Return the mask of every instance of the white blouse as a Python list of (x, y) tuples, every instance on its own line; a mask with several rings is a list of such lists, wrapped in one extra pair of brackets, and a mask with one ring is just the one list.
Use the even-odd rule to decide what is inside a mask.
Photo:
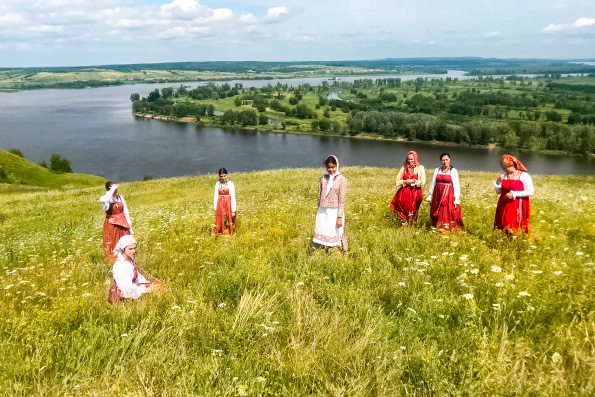
[(148, 281), (139, 273), (135, 284), (131, 281), (134, 277), (134, 266), (120, 254), (119, 254), (117, 259), (113, 266), (113, 274), (114, 280), (121, 292), (122, 298), (127, 298), (136, 299), (147, 292), (147, 289), (145, 285), (137, 285), (141, 283), (147, 283)]
[[(229, 190), (229, 194), (231, 198), (231, 208), (232, 212), (236, 212), (236, 205), (235, 186), (233, 182), (229, 181), (227, 183), (227, 187)], [(219, 195), (220, 181), (217, 181), (215, 188), (214, 197), (214, 208), (216, 211)]]
[(441, 174), (445, 175), (450, 174), (452, 180), (454, 193), (454, 205), (460, 205), (460, 186), (458, 172), (455, 168), (450, 168), (450, 170), (443, 172), (441, 167), (439, 167), (434, 170), (433, 178), (429, 188), (429, 194), (426, 200), (431, 202), (434, 189), (435, 188), (437, 175)]
[[(124, 213), (129, 225), (133, 225), (132, 224), (126, 204), (122, 196), (118, 196), (114, 197), (114, 193), (117, 188), (113, 186), (107, 191), (105, 195), (101, 196), (99, 200), (102, 204), (103, 211), (108, 211), (111, 203), (116, 203), (121, 202), (123, 206), (123, 213)], [(129, 230), (131, 235), (133, 233), (132, 226)]]
[[(520, 172), (519, 179), (523, 184), (525, 190), (519, 191), (511, 191), (514, 199), (521, 197), (529, 197), (534, 195), (534, 187), (531, 176), (526, 172)], [(496, 179), (494, 182), (495, 191), (497, 194), (501, 194), (501, 184), (498, 184)], [(509, 179), (508, 174), (505, 174), (504, 178), (505, 180)]]

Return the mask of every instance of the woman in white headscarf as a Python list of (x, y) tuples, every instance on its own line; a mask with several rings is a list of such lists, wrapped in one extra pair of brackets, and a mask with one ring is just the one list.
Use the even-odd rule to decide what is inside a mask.
[(341, 247), (346, 253), (348, 249), (347, 238), (345, 231), (344, 218), (344, 209), (347, 184), (347, 180), (339, 171), (339, 162), (337, 156), (331, 155), (324, 162), (326, 168), (325, 173), (319, 180), (318, 207), (313, 241), (317, 246), (332, 247)]
[(113, 266), (113, 273), (114, 281), (110, 287), (109, 296), (109, 300), (113, 302), (125, 299), (125, 298), (136, 299), (148, 292), (152, 292), (160, 288), (162, 283), (158, 280), (150, 282), (142, 275), (138, 272), (138, 268), (134, 260), (137, 244), (133, 236), (127, 235), (120, 238), (113, 252), (117, 257), (116, 261)]

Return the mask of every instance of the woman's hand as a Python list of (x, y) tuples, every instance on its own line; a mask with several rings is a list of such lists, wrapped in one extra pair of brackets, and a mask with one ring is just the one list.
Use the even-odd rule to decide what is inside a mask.
[(504, 177), (504, 175), (502, 174), (500, 174), (496, 181), (496, 184), (501, 185), (502, 181)]
[(336, 228), (341, 228), (343, 225), (343, 218), (339, 217), (338, 219), (337, 217)]
[(508, 192), (506, 195), (507, 198), (512, 200), (513, 198), (514, 200), (514, 194), (512, 192)]

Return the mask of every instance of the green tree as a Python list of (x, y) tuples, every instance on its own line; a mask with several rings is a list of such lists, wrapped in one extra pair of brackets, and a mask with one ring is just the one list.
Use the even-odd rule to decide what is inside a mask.
[(131, 102), (137, 101), (140, 100), (140, 95), (138, 93), (134, 93), (130, 95), (130, 98)]
[(72, 173), (72, 171), (69, 160), (65, 157), (62, 157), (58, 154), (53, 154), (50, 158), (50, 170), (54, 172), (61, 173)]

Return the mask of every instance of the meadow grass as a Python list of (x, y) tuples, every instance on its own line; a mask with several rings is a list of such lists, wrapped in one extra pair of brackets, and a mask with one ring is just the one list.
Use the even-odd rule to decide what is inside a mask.
[(344, 167), (342, 171), (349, 181), (345, 216), (351, 252), (313, 250), (311, 244), (316, 209), (317, 181), (322, 169), (279, 170), (229, 175), (237, 186), (238, 234), (230, 238), (212, 238), (214, 175), (123, 183), (120, 188), (128, 203), (139, 248), (137, 263), (167, 283), (169, 292), (118, 304), (106, 303), (112, 269), (102, 261), (101, 232), (104, 215), (98, 202), (103, 186), (62, 191), (16, 191), (0, 194), (0, 329), (0, 389), (4, 395), (280, 395), (287, 396), (324, 395), (592, 395), (595, 391), (595, 299), (593, 295), (595, 242), (595, 177), (534, 176), (536, 194), (532, 201), (531, 235), (512, 238), (492, 230), (496, 200), (492, 184), (495, 174), (460, 171), (465, 232), (444, 236), (429, 227), (427, 203), (423, 204), (417, 226), (404, 228), (387, 207), (394, 194), (395, 169)]

